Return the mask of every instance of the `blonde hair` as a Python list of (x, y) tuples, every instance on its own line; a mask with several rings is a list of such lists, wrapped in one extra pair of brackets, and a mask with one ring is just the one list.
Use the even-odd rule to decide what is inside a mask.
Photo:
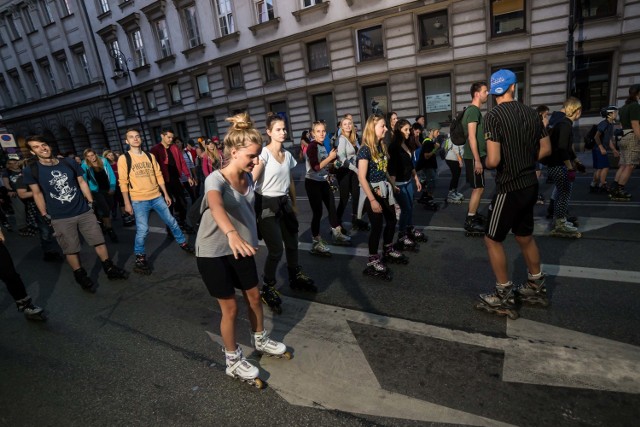
[[(378, 121), (385, 121), (385, 116), (374, 114), (368, 118), (363, 132), (362, 143), (368, 147), (371, 153), (372, 160), (377, 163), (381, 160), (381, 158), (387, 156), (387, 148), (385, 143), (379, 144), (380, 141), (377, 138), (375, 132), (375, 127)], [(380, 146), (381, 150), (378, 149)]]
[[(101, 161), (100, 156), (98, 156), (94, 149), (90, 148), (88, 148), (83, 151), (83, 157), (87, 165), (93, 168), (97, 168), (102, 169), (104, 168), (103, 162)], [(96, 165), (92, 164), (88, 161), (87, 156), (90, 153), (94, 153), (96, 156)]]
[(581, 101), (577, 98), (573, 97), (569, 97), (563, 104), (564, 109), (566, 117), (573, 121), (578, 115), (582, 108)]
[(250, 143), (262, 145), (262, 137), (258, 131), (254, 128), (249, 116), (247, 113), (242, 113), (226, 118), (226, 121), (232, 123), (224, 138), (224, 158), (230, 158), (232, 149), (240, 150), (240, 149), (248, 147)]
[(340, 136), (345, 136), (354, 147), (356, 144), (356, 133), (353, 127), (353, 120), (351, 115), (349, 114), (345, 114), (347, 115), (344, 115), (340, 122), (340, 129), (342, 129), (342, 125), (346, 119), (352, 123), (352, 129), (349, 135), (350, 136), (346, 136), (343, 131)]
[(108, 160), (109, 161), (110, 161), (108, 157), (109, 154), (113, 154), (114, 156), (114, 160), (117, 161), (117, 157), (114, 152), (108, 149), (107, 149), (103, 151), (102, 156)]

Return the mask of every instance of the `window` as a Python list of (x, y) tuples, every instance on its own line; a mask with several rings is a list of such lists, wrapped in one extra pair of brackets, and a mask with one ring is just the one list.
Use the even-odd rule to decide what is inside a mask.
[(41, 12), (42, 15), (43, 25), (47, 25), (53, 22), (53, 16), (51, 8), (50, 1), (48, 0), (39, 0), (39, 8), (38, 8)]
[(183, 9), (184, 22), (187, 38), (189, 45), (189, 49), (200, 45), (201, 43), (199, 32), (197, 17), (197, 13), (194, 5), (192, 5)]
[(208, 97), (210, 94), (210, 90), (209, 86), (208, 75), (206, 74), (202, 74), (197, 76), (196, 75), (196, 80), (198, 91), (199, 97)]
[[(516, 100), (525, 103), (525, 65), (519, 64), (514, 65), (493, 66), (491, 70), (491, 74), (492, 74), (500, 69), (507, 69), (513, 72), (516, 76), (516, 82), (517, 80), (515, 96)], [(490, 96), (490, 102), (492, 101)]]
[(165, 58), (172, 55), (172, 51), (166, 19), (162, 18), (155, 22), (155, 26), (161, 54), (161, 58)]
[(157, 109), (157, 104), (155, 96), (155, 93), (153, 89), (145, 91), (145, 98), (146, 102), (147, 110), (152, 111), (158, 110)]
[(53, 94), (57, 93), (58, 92), (58, 88), (56, 83), (56, 79), (53, 73), (51, 66), (48, 64), (43, 64), (42, 68), (49, 82), (49, 84)]
[(119, 55), (120, 50), (119, 48), (119, 44), (117, 40), (112, 40), (107, 44), (107, 48), (110, 56), (111, 56), (113, 61), (114, 69), (118, 68), (122, 70), (126, 69), (125, 65), (122, 63), (123, 61), (122, 55)]
[(17, 88), (18, 102), (21, 103), (26, 102), (27, 96), (26, 97), (26, 92), (19, 75), (16, 71), (15, 73), (11, 74), (11, 77), (13, 81), (13, 85)]
[(445, 46), (449, 44), (449, 37), (448, 18), (447, 9), (433, 13), (419, 16), (420, 40), (420, 48), (428, 48), (441, 46)]
[(14, 105), (14, 101), (12, 97), (6, 82), (5, 80), (0, 80), (0, 96), (1, 96), (4, 103), (6, 107), (12, 106)]
[(363, 87), (363, 93), (365, 117), (366, 119), (372, 114), (377, 114), (385, 116), (389, 110), (388, 105), (388, 101), (387, 84), (378, 84), (380, 85), (375, 85)]
[(327, 133), (332, 133), (337, 129), (336, 115), (332, 93), (326, 93), (322, 94), (313, 95), (314, 119), (317, 120), (325, 120)]
[(26, 72), (30, 83), (33, 88), (33, 93), (38, 97), (36, 98), (40, 98), (42, 97), (42, 93), (41, 88), (36, 77), (34, 70), (31, 69)]
[(227, 71), (229, 84), (230, 89), (235, 89), (242, 88), (244, 83), (243, 80), (241, 65), (238, 63), (227, 67)]
[(108, 0), (99, 0), (99, 4), (101, 13), (105, 13), (110, 11)]
[(261, 0), (256, 2), (256, 10), (258, 23), (263, 23), (268, 21), (274, 19), (273, 0)]
[(60, 63), (65, 74), (66, 75), (69, 86), (70, 89), (74, 87), (74, 82), (70, 67), (68, 62), (66, 58), (60, 59)]
[(309, 67), (309, 71), (312, 71), (329, 68), (329, 58), (326, 39), (314, 42), (307, 44), (307, 51)]
[(279, 53), (272, 53), (274, 54), (265, 55), (263, 58), (264, 62), (265, 74), (266, 81), (268, 82), (282, 79), (282, 65), (280, 55)]
[(134, 102), (132, 96), (126, 96), (122, 98), (122, 103), (125, 116), (128, 117), (134, 116), (136, 115), (135, 111)]
[(30, 33), (35, 31), (35, 26), (31, 15), (28, 7), (23, 7), (22, 10), (23, 20), (27, 33)]
[(90, 83), (92, 79), (91, 76), (89, 69), (88, 61), (85, 52), (81, 52), (77, 54), (77, 56), (78, 62), (80, 66), (84, 73), (85, 81), (86, 83)]
[(360, 62), (373, 59), (382, 58), (384, 54), (384, 51), (382, 37), (382, 26), (376, 26), (357, 31), (357, 37), (359, 57)]
[(217, 8), (217, 12), (220, 28), (221, 37), (235, 32), (232, 9), (231, 4), (231, 0), (216, 0)]
[(605, 53), (577, 55), (575, 62), (576, 66), (575, 73), (575, 94), (581, 101), (583, 114), (598, 113), (602, 106), (610, 104), (611, 93), (611, 78), (612, 74), (611, 70), (613, 59), (613, 54), (609, 52)]
[(426, 77), (422, 80), (425, 121), (434, 121), (440, 123), (450, 122), (452, 114), (455, 108), (452, 104), (451, 85), (451, 79), (449, 75), (444, 75), (440, 76)]
[(134, 68), (141, 67), (147, 65), (147, 61), (140, 29), (136, 29), (129, 34), (130, 40), (131, 45), (134, 56)]
[(181, 121), (180, 122), (176, 122), (175, 127), (176, 132), (176, 136), (177, 136), (185, 142), (189, 139), (188, 136), (188, 129), (186, 123), (187, 122)]
[(284, 119), (285, 123), (285, 128), (287, 132), (286, 136), (286, 140), (291, 141), (292, 137), (290, 129), (289, 119), (287, 109), (287, 105), (285, 101), (281, 101), (279, 102), (273, 102), (269, 104), (269, 111), (274, 113), (278, 115)]
[(181, 102), (181, 96), (179, 86), (177, 82), (169, 83), (170, 100), (172, 104), (180, 104)]
[(21, 35), (15, 23), (16, 18), (14, 14), (9, 14), (5, 15), (5, 20), (7, 24), (8, 29), (11, 40), (16, 40), (21, 38)]
[(492, 35), (497, 36), (521, 32), (525, 32), (525, 0), (491, 0)]
[(215, 116), (206, 116), (204, 117), (203, 118), (203, 122), (205, 131), (205, 135), (208, 137), (218, 136), (218, 131), (217, 122), (215, 118)]
[(316, 5), (322, 3), (322, 0), (303, 0), (303, 7), (308, 7)]
[(613, 0), (578, 0), (578, 16), (582, 18), (597, 18), (611, 16), (616, 14), (617, 1)]
[(62, 16), (67, 16), (72, 14), (71, 8), (70, 7), (69, 0), (60, 0), (62, 11)]

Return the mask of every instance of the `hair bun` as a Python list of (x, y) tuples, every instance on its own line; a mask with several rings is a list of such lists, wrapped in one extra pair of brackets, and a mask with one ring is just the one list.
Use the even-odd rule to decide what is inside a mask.
[(252, 123), (247, 113), (241, 113), (231, 117), (227, 118), (226, 121), (230, 122), (234, 130), (245, 130), (252, 129)]

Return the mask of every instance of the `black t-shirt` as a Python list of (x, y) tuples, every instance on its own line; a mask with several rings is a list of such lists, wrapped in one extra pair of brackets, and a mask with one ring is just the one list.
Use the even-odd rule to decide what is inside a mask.
[(14, 171), (7, 169), (3, 171), (3, 175), (1, 176), (8, 178), (11, 188), (7, 190), (9, 190), (15, 192), (17, 188), (16, 183), (21, 176), (22, 175), (22, 171)]
[(93, 168), (93, 174), (95, 178), (98, 185), (98, 190), (101, 192), (109, 192), (110, 188), (109, 178), (104, 168)]
[(181, 174), (178, 169), (177, 167), (176, 160), (173, 155), (171, 150), (167, 150), (168, 167), (168, 171), (170, 179), (170, 181), (175, 181), (173, 182), (179, 181)]
[(406, 182), (411, 180), (413, 167), (412, 156), (403, 149), (401, 144), (397, 142), (394, 142), (389, 145), (389, 160), (388, 171), (390, 176), (395, 176), (396, 182)]
[(420, 169), (438, 169), (437, 161), (437, 157), (434, 153), (430, 158), (426, 159), (424, 157), (426, 153), (432, 153), (435, 148), (435, 141), (434, 141), (426, 137), (422, 144), (421, 153), (421, 157), (422, 163), (418, 162), (421, 166)]

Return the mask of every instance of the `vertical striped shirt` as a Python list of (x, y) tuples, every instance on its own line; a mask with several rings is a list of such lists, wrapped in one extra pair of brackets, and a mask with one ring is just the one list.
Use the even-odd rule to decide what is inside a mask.
[(484, 125), (485, 139), (493, 141), (500, 144), (501, 161), (497, 168), (496, 183), (497, 193), (503, 193), (511, 192), (537, 184), (535, 170), (540, 144), (540, 139), (548, 135), (539, 116), (535, 110), (517, 101), (510, 101), (501, 103), (488, 112), (484, 118)]

